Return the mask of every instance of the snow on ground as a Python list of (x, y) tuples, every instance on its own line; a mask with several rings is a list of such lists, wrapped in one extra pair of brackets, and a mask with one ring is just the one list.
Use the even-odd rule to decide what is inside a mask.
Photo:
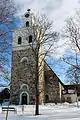
[[(65, 103), (63, 104), (58, 104), (56, 105), (52, 103), (53, 104), (49, 103), (45, 105), (40, 105), (40, 115), (36, 116), (34, 115), (35, 111), (35, 106), (33, 105), (24, 105), (24, 112), (22, 112), (22, 106), (18, 105), (20, 106), (14, 106), (17, 110), (17, 114), (16, 114), (13, 112), (9, 112), (8, 119), (9, 120), (80, 120), (80, 107), (79, 105), (79, 108), (77, 108), (76, 103), (72, 104)], [(6, 112), (2, 112), (1, 105), (0, 108), (0, 120), (5, 120), (5, 118)], [(78, 104), (80, 105), (80, 103)]]

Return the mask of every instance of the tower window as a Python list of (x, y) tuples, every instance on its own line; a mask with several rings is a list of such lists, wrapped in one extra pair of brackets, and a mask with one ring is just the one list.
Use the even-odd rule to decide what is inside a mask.
[(30, 35), (29, 38), (29, 43), (33, 42), (32, 41), (32, 35)]
[(28, 18), (29, 17), (29, 13), (25, 14), (25, 17)]
[(20, 37), (18, 37), (18, 44), (21, 44), (22, 42), (22, 38)]
[(26, 22), (26, 27), (29, 27), (29, 21)]

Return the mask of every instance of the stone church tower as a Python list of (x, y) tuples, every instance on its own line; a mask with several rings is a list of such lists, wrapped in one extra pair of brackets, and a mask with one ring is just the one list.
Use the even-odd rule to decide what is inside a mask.
[[(19, 29), (14, 31), (13, 34), (12, 51), (12, 67), (11, 76), (10, 93), (10, 100), (11, 104), (33, 104), (35, 101), (35, 69), (36, 61), (35, 61), (33, 52), (30, 46), (32, 43), (34, 39), (34, 35), (32, 30), (31, 27), (33, 24), (33, 15), (30, 11), (29, 8), (26, 13), (22, 16), (23, 23), (23, 27), (19, 28)], [(64, 85), (62, 83), (57, 76), (47, 64), (43, 61), (41, 67), (39, 68), (40, 72), (39, 79), (39, 103), (42, 104), (45, 102), (55, 102), (55, 101), (59, 102), (61, 98), (61, 87), (59, 87)], [(41, 56), (39, 59), (39, 62), (41, 62), (43, 58)], [(41, 52), (42, 48), (42, 46), (41, 45), (39, 53)], [(35, 47), (35, 45), (32, 46)]]
[[(10, 90), (12, 92), (10, 93), (11, 103), (16, 104), (32, 104), (30, 103), (34, 102), (35, 92), (35, 66), (36, 62), (35, 61), (33, 52), (30, 46), (30, 45), (34, 39), (33, 32), (31, 28), (31, 27), (33, 23), (33, 16), (29, 9), (28, 10), (25, 14), (25, 15), (22, 16), (23, 23), (23, 27), (22, 27), (19, 29), (14, 31), (13, 35), (12, 50), (12, 70)], [(43, 70), (40, 74), (39, 78), (40, 80), (39, 84), (40, 98), (39, 100), (41, 104), (44, 102), (44, 72)], [(32, 46), (35, 47), (35, 45)], [(44, 65), (43, 62), (42, 64)]]

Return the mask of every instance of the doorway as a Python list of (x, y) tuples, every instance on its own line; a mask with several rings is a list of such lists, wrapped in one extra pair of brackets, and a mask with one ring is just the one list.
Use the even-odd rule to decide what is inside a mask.
[(27, 101), (27, 95), (28, 94), (24, 93), (22, 95), (22, 105), (27, 105), (28, 104)]

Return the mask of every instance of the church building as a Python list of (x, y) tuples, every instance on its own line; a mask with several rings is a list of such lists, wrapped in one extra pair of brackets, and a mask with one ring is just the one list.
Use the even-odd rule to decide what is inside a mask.
[[(13, 104), (21, 104), (19, 105), (26, 104), (34, 104), (35, 102), (35, 67), (36, 61), (35, 61), (33, 52), (30, 46), (30, 45), (34, 39), (33, 32), (31, 29), (31, 27), (33, 20), (33, 15), (30, 11), (29, 8), (26, 13), (22, 16), (23, 25), (22, 27), (18, 29), (13, 32), (12, 50), (12, 67), (11, 76), (10, 93), (10, 103)], [(39, 78), (39, 103), (42, 104), (48, 102), (60, 102), (61, 98), (61, 92), (63, 85), (63, 84), (57, 76), (45, 61), (43, 61), (42, 65), (43, 63), (44, 68), (41, 73), (41, 76)]]

